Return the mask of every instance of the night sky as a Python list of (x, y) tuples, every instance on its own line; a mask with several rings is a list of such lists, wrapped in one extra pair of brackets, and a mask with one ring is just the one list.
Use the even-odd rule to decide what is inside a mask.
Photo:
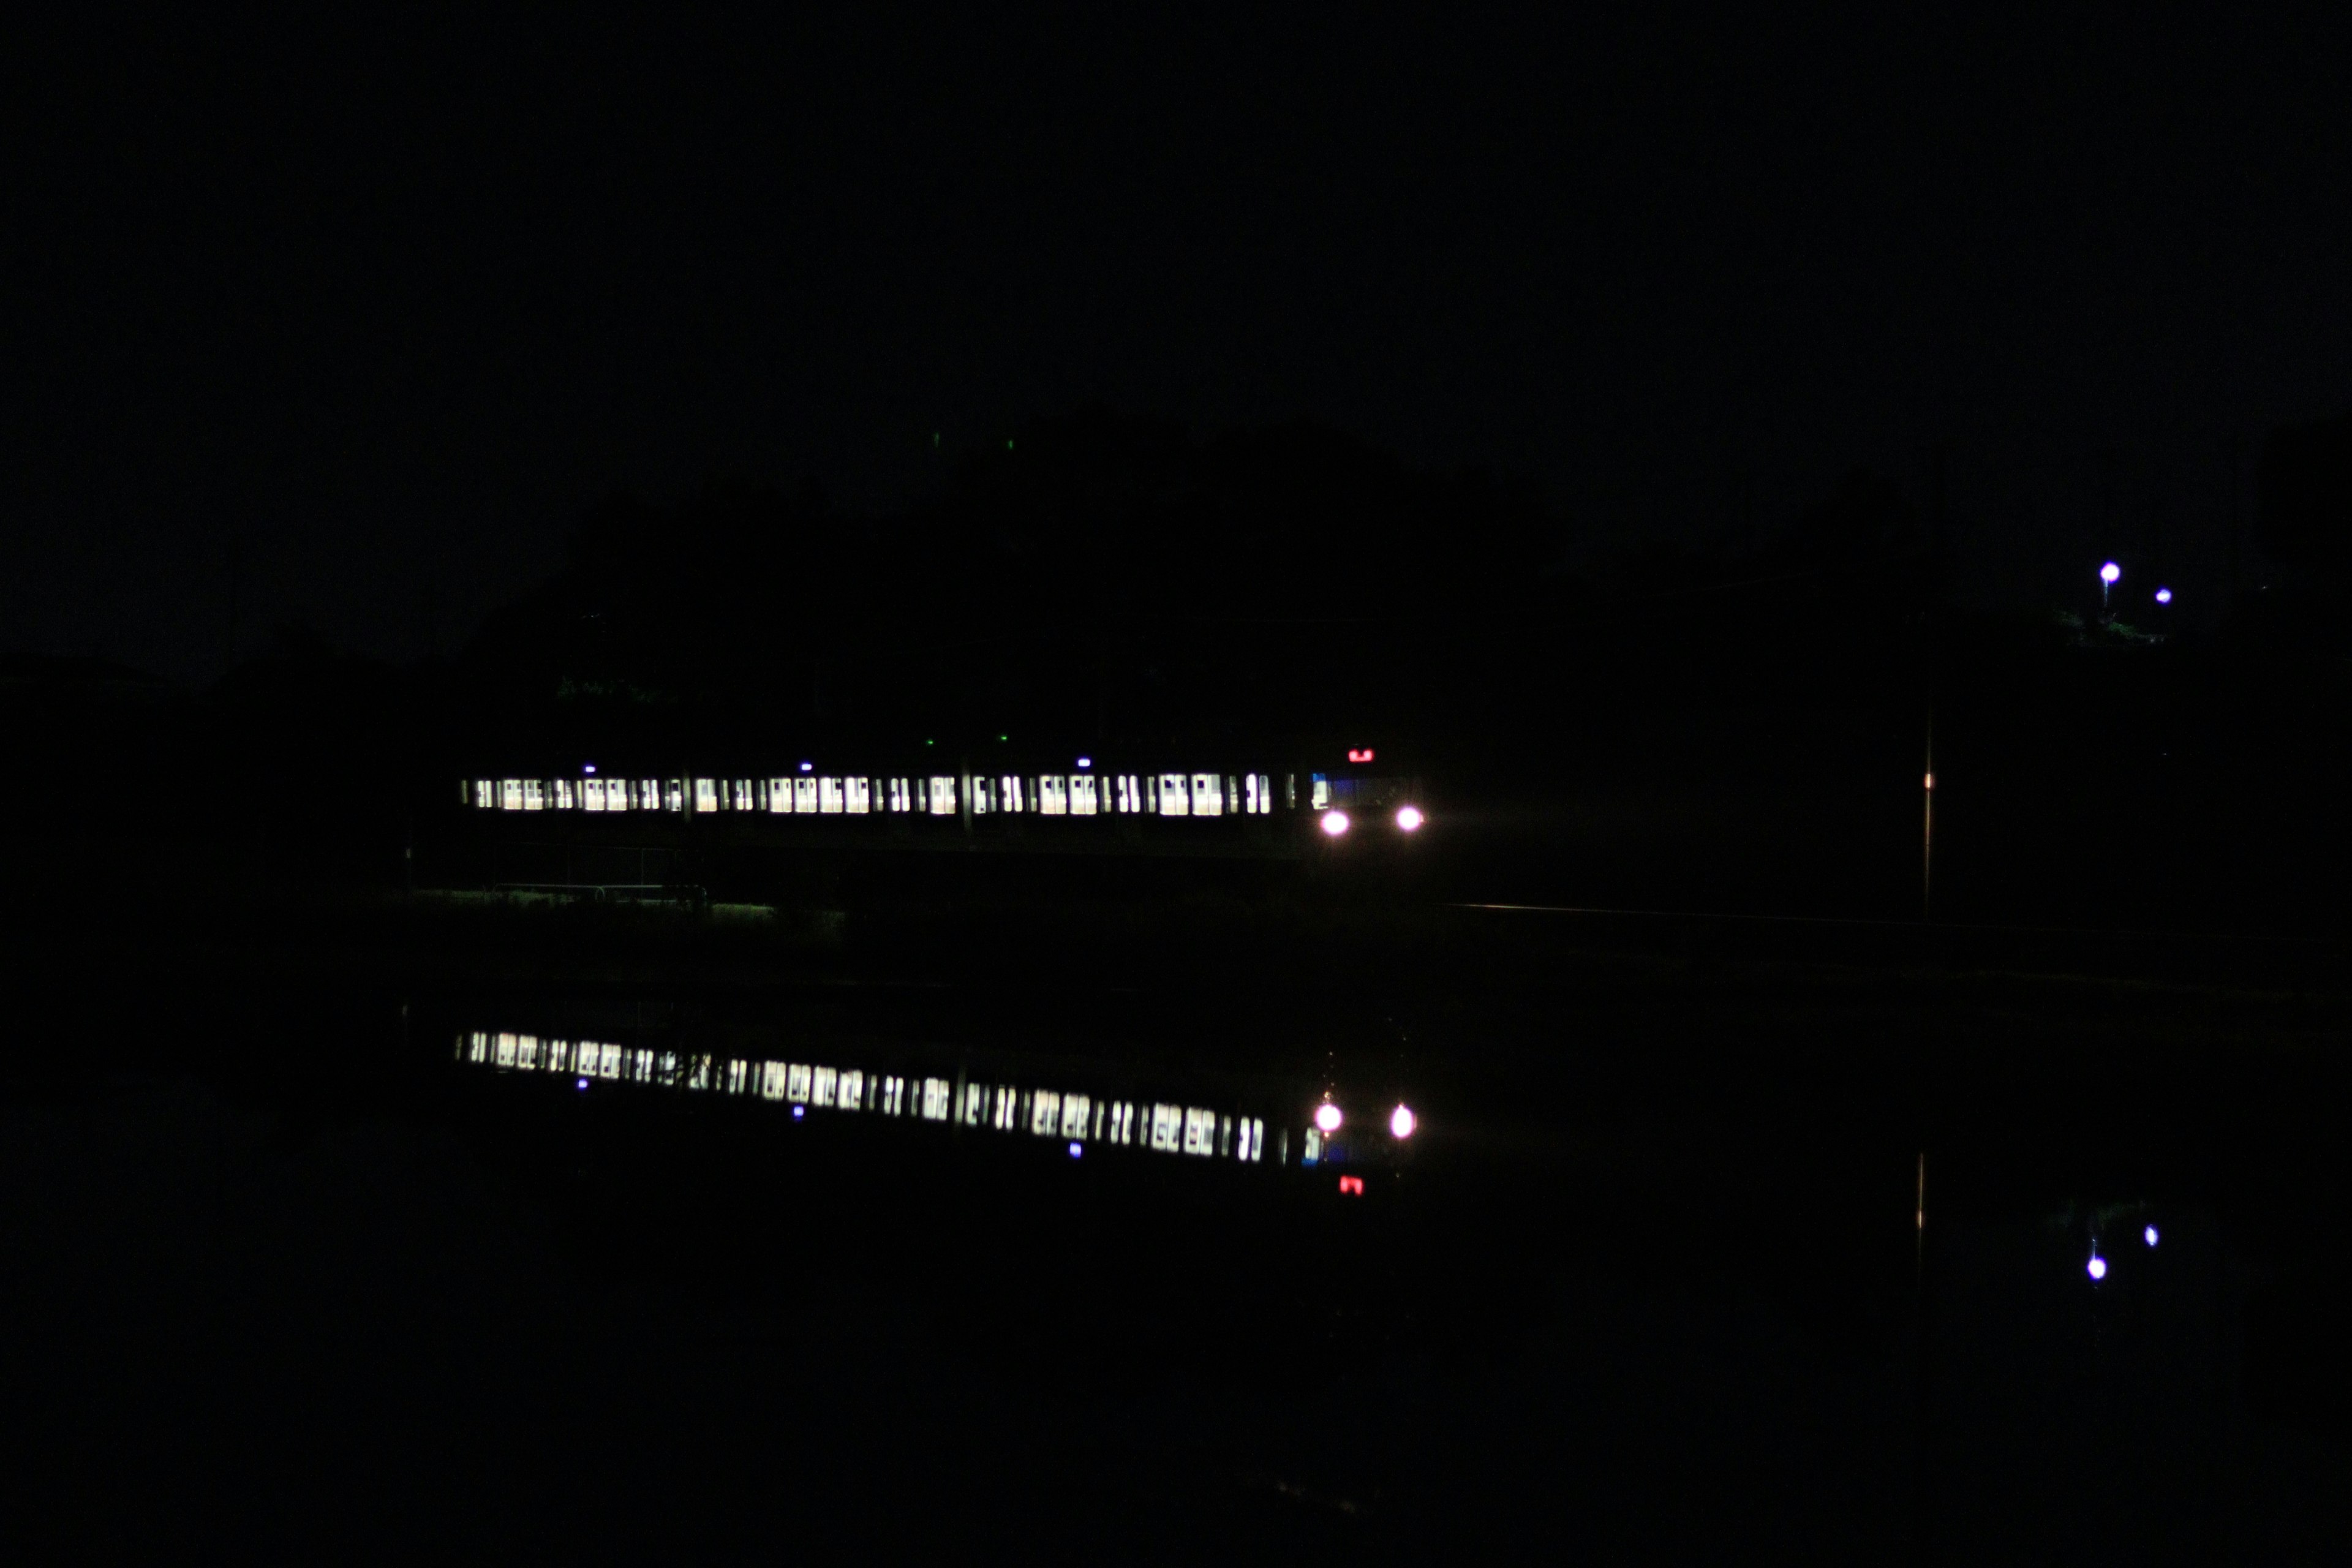
[(183, 679), (210, 679), (227, 657), (232, 575), (243, 652), (288, 618), (385, 658), (450, 649), (484, 612), (553, 566), (571, 520), (617, 484), (664, 499), (711, 478), (820, 481), (845, 506), (885, 508), (937, 481), (946, 453), (1094, 402), (1214, 427), (1308, 416), (1429, 465), (1471, 464), (1539, 488), (1561, 511), (1564, 546), (1653, 532), (1706, 540), (1767, 524), (1867, 464), (1924, 498), (1939, 447), (1976, 592), (2054, 595), (2095, 552), (2165, 539), (2191, 593), (2218, 561), (2228, 440), (2263, 430), (2352, 406), (2352, 115), (2345, 111), (2346, 11), (2319, 21), (1971, 5), (1858, 8), (1525, 7), (1497, 14), (1075, 6), (1055, 10), (768, 7), (751, 19), (452, 8), (110, 11), (74, 5), (1, 25), (0, 501), (5, 519), (0, 646), (116, 658)]

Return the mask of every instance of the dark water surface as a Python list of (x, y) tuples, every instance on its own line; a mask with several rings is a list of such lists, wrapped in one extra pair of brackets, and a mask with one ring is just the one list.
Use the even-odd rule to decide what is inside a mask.
[[(292, 971), (91, 993), (40, 1019), (42, 1053), (0, 1110), (5, 1399), (22, 1444), (16, 1528), (98, 1556), (523, 1554), (553, 1560), (1013, 1555), (1100, 1560), (1805, 1557), (1859, 1562), (2327, 1560), (2352, 1543), (2352, 1470), (2329, 1247), (2347, 1184), (2336, 1164), (2346, 1096), (2330, 1021), (2289, 1000), (2063, 981), (1566, 952), (1512, 979), (1345, 975), (1329, 985), (606, 983), (354, 980)], [(756, 1091), (766, 1061), (1030, 1090), (1011, 1130), (795, 1102)], [(1037, 1089), (1225, 1118), (1207, 1154), (1034, 1130)], [(719, 1076), (701, 1090), (498, 1063), (499, 1034), (709, 1056)], [(1307, 1119), (1327, 1091), (1349, 1110), (1348, 1159), (1303, 1163)], [(1405, 1145), (1373, 1131), (1399, 1100), (1421, 1117)], [(1264, 1120), (1265, 1157), (1234, 1157), (1233, 1124)], [(1929, 1220), (1923, 1248), (1913, 1219), (1923, 1151)]]

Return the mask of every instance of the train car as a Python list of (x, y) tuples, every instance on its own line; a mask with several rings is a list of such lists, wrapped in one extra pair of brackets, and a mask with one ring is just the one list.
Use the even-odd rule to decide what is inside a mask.
[(1045, 851), (1241, 854), (1334, 853), (1372, 841), (1410, 842), (1424, 832), (1431, 815), (1420, 777), (1382, 768), (1371, 748), (1358, 748), (1341, 760), (1307, 768), (1085, 756), (1045, 763), (1003, 756), (984, 765), (890, 765), (802, 758), (782, 768), (715, 770), (607, 766), (585, 761), (566, 771), (461, 780), (457, 798), (468, 814), (496, 814), (489, 820), (602, 837), (696, 835), (752, 842), (962, 845)]

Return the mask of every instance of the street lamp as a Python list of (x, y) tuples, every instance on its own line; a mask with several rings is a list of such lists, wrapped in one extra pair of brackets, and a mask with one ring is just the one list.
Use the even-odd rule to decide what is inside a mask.
[(2172, 602), (2173, 596), (2172, 591), (2168, 587), (2158, 587), (2154, 595), (2154, 601), (2159, 605), (2168, 605)]
[(2108, 605), (2110, 591), (2122, 574), (2119, 565), (2111, 560), (2103, 564), (2098, 574), (2102, 585), (2102, 607), (2105, 611)]

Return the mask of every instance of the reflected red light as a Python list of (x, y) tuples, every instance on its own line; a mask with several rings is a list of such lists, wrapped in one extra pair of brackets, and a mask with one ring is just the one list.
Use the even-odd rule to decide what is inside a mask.
[(1352, 763), (1368, 763), (1375, 761), (1375, 751), (1370, 748), (1351, 749), (1347, 753), (1347, 760)]
[(1339, 1178), (1339, 1189), (1341, 1194), (1360, 1195), (1365, 1188), (1361, 1177), (1348, 1175), (1343, 1175)]

